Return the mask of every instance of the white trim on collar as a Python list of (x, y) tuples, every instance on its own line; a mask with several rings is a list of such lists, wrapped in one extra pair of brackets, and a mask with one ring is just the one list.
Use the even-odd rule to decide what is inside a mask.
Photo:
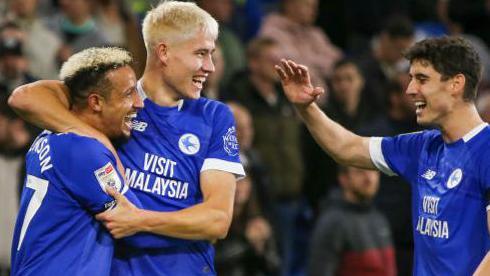
[(486, 123), (482, 123), (476, 127), (466, 134), (462, 138), (464, 142), (467, 142), (477, 135), (480, 132), (489, 124)]

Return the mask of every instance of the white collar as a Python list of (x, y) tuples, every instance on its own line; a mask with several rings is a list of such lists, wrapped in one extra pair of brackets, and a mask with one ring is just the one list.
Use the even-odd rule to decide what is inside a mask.
[(484, 122), (480, 124), (474, 128), (469, 132), (462, 137), (462, 138), (464, 142), (468, 142), (470, 140), (483, 130), (488, 124)]

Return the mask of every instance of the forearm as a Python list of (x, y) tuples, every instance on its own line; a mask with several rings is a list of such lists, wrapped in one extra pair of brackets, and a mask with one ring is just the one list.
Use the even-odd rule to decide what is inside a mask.
[(481, 276), (490, 275), (490, 253), (487, 253), (483, 260), (482, 260), (480, 264), (474, 273), (473, 276)]
[(313, 103), (307, 106), (297, 106), (296, 108), (299, 114), (317, 143), (338, 163), (345, 165), (360, 167), (370, 169), (375, 169), (370, 158), (369, 151), (369, 138), (359, 136), (346, 129), (326, 116), (317, 105)]
[(212, 240), (221, 239), (225, 237), (231, 222), (231, 218), (232, 214), (224, 211), (218, 208), (214, 208), (205, 202), (182, 210), (173, 212), (159, 212), (144, 210), (140, 210), (141, 214), (139, 223), (139, 228), (143, 231), (178, 238), (196, 240)]
[(123, 171), (115, 150), (108, 138), (98, 131), (75, 116), (69, 109), (69, 90), (61, 81), (49, 80), (43, 80), (20, 86), (14, 90), (8, 101), (9, 104), (21, 118), (38, 127), (56, 132), (73, 132), (80, 135), (93, 137), (97, 139), (113, 152), (118, 160), (119, 171)]
[(77, 122), (76, 117), (69, 112), (69, 99), (67, 93), (63, 90), (67, 88), (59, 81), (39, 81), (21, 86), (14, 90), (9, 99), (9, 105), (25, 120), (39, 127), (58, 132), (65, 132), (74, 126)]

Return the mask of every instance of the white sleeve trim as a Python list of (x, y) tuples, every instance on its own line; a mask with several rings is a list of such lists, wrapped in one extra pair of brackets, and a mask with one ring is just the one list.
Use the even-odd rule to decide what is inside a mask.
[(487, 205), (486, 207), (486, 211), (489, 212), (490, 210), (490, 205)]
[(383, 155), (382, 148), (382, 137), (371, 137), (369, 143), (369, 151), (371, 159), (376, 168), (382, 172), (390, 176), (398, 175), (394, 172), (393, 172), (386, 162)]
[(201, 169), (201, 172), (208, 170), (219, 170), (229, 172), (234, 174), (238, 180), (244, 177), (245, 176), (245, 172), (243, 167), (241, 163), (233, 162), (215, 158), (209, 158), (205, 159)]

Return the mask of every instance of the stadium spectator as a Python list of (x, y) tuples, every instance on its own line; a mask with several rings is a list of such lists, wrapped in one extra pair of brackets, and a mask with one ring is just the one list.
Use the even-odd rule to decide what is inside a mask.
[(131, 11), (129, 6), (125, 0), (104, 0), (102, 1), (94, 1), (94, 17), (95, 23), (101, 33), (107, 40), (110, 45), (122, 47), (129, 50), (136, 61), (133, 66), (138, 77), (143, 73), (145, 64), (146, 54), (143, 40), (136, 16)]
[(58, 59), (61, 63), (69, 58), (73, 54), (90, 47), (95, 47), (108, 46), (109, 43), (106, 37), (98, 30), (92, 13), (93, 3), (89, 0), (59, 0), (60, 9), (60, 13), (54, 16), (47, 23), (49, 28), (55, 32), (58, 36), (62, 38), (62, 47), (58, 53)]
[(279, 259), (276, 248), (275, 241), (272, 234), (272, 230), (267, 220), (262, 216), (255, 200), (255, 193), (253, 179), (249, 175), (238, 181), (235, 196), (233, 220), (227, 238), (218, 242), (216, 246), (216, 259), (217, 275), (241, 276), (244, 275), (256, 276), (263, 275), (276, 275), (279, 270)]
[(224, 67), (225, 68), (222, 79), (223, 85), (226, 86), (231, 81), (231, 77), (237, 72), (245, 68), (246, 64), (244, 47), (241, 41), (238, 37), (228, 25), (234, 12), (233, 0), (215, 0), (211, 1), (205, 0), (197, 0), (196, 3), (202, 8), (211, 14), (220, 24), (220, 33), (218, 37), (218, 42), (221, 46), (221, 50), (223, 55)]
[(400, 16), (394, 16), (389, 18), (381, 31), (373, 38), (371, 51), (368, 55), (363, 57), (360, 63), (366, 82), (366, 94), (367, 104), (375, 110), (381, 115), (386, 115), (386, 86), (392, 81), (396, 81), (400, 73), (407, 71), (408, 67), (407, 61), (403, 59), (402, 53), (414, 43), (414, 29), (412, 23), (408, 18)]
[(8, 107), (7, 103), (8, 93), (1, 88), (0, 89), (0, 185), (0, 220), (1, 227), (0, 236), (0, 276), (6, 276), (10, 275), (11, 245), (16, 216), (18, 211), (18, 188), (20, 184), (21, 174), (20, 176), (24, 161), (23, 155), (31, 138), (30, 134), (27, 130), (23, 121), (15, 115), (15, 113)]
[(225, 99), (237, 102), (246, 107), (252, 115), (254, 132), (253, 148), (257, 150), (263, 160), (270, 175), (270, 185), (268, 189), (271, 195), (272, 217), (273, 226), (276, 233), (283, 262), (282, 267), (286, 271), (292, 263), (293, 245), (296, 235), (295, 228), (296, 218), (301, 211), (301, 204), (303, 173), (303, 164), (300, 149), (300, 142), (299, 138), (300, 124), (294, 113), (291, 106), (283, 95), (273, 66), (280, 60), (280, 51), (278, 43), (270, 38), (257, 38), (249, 43), (247, 50), (248, 70), (237, 74), (232, 80), (228, 89)]
[(26, 37), (26, 35), (18, 26), (10, 22), (8, 22), (1, 26), (0, 27), (0, 85), (4, 86), (8, 93), (11, 93), (16, 87), (36, 80), (37, 79), (28, 73), (28, 59), (24, 56), (23, 41)]
[(379, 187), (379, 172), (349, 167), (339, 167), (338, 181), (341, 189), (335, 191), (330, 195), (315, 227), (311, 242), (308, 276), (323, 276), (346, 275), (352, 276), (361, 275), (392, 276), (396, 275), (395, 257), (389, 225), (385, 218), (374, 206), (372, 201)]
[[(346, 128), (355, 132), (373, 120), (372, 116), (376, 113), (369, 104), (366, 104), (365, 80), (359, 66), (354, 60), (348, 59), (341, 59), (334, 65), (333, 74), (331, 80), (331, 87), (329, 99), (324, 109), (326, 114)], [(302, 144), (303, 154), (305, 161), (305, 193), (315, 211), (318, 210), (318, 203), (321, 198), (324, 197), (335, 184), (337, 172), (337, 166), (334, 160), (324, 153), (308, 132), (305, 126), (302, 135)]]
[[(392, 231), (396, 253), (397, 267), (399, 276), (409, 276), (413, 275), (412, 271), (413, 263), (413, 235), (411, 225), (411, 198), (410, 185), (402, 179), (397, 177), (392, 177), (382, 174), (380, 180), (380, 188), (374, 203), (386, 217), (390, 225)], [(409, 96), (404, 93), (404, 87), (397, 82), (392, 82), (387, 87), (387, 99), (389, 103), (386, 117), (382, 116), (378, 117), (374, 120), (364, 125), (359, 129), (358, 134), (363, 135), (393, 136), (404, 133), (408, 133), (418, 131), (421, 129), (416, 123), (415, 112), (415, 108)]]
[(315, 85), (325, 86), (326, 78), (331, 76), (335, 62), (339, 60), (343, 55), (341, 50), (331, 43), (329, 39), (321, 29), (313, 25), (317, 16), (318, 0), (283, 0), (280, 13), (271, 13), (264, 18), (262, 26), (259, 32), (259, 36), (272, 38), (277, 42), (280, 48), (280, 57), (297, 60), (309, 67), (312, 80)]
[(489, 178), (487, 166), (489, 154), (487, 145), (490, 129), (477, 114), (475, 103), (482, 68), (477, 52), (462, 38), (444, 37), (424, 40), (411, 47), (405, 55), (410, 62), (410, 81), (406, 92), (416, 107), (417, 122), (421, 125), (430, 125), (439, 128), (391, 137), (361, 137), (347, 130), (327, 117), (313, 102), (323, 92), (323, 88), (312, 86), (309, 80), (307, 67), (284, 60), (276, 67), (289, 100), (293, 103), (318, 143), (340, 164), (369, 169), (378, 169), (389, 175), (400, 175), (412, 185), (412, 218), (415, 244), (414, 274), (461, 275), (471, 275), (480, 263), (488, 263), (490, 259), (483, 260), (490, 244), (489, 228), (486, 208)]
[(37, 77), (45, 79), (56, 79), (58, 71), (57, 55), (62, 46), (62, 42), (60, 37), (46, 26), (46, 21), (37, 13), (40, 8), (39, 0), (12, 0), (10, 3), (10, 8), (6, 17), (20, 27), (25, 33), (23, 50), (25, 51), (25, 57), (29, 60), (28, 67), (31, 74)]

